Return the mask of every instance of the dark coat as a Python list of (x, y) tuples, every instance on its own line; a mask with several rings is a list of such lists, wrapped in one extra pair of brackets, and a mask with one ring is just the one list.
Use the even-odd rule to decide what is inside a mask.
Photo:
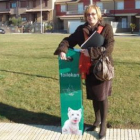
[[(96, 59), (100, 56), (104, 49), (103, 50), (103, 46), (105, 49), (104, 53), (108, 56), (110, 60), (112, 65), (113, 65), (112, 53), (114, 45), (114, 37), (111, 25), (107, 24), (98, 24), (96, 27), (92, 28), (86, 23), (84, 25), (80, 25), (73, 34), (70, 35), (70, 36), (63, 39), (54, 53), (55, 55), (59, 55), (61, 51), (67, 53), (68, 48), (72, 48), (78, 44), (80, 46), (82, 45), (85, 40), (84, 36), (84, 32), (89, 36), (96, 30), (98, 29), (99, 25), (103, 26), (104, 27), (101, 33), (105, 39), (104, 43), (102, 47), (96, 46), (92, 47), (89, 49), (88, 49), (92, 64), (94, 65), (95, 59)], [(110, 81), (112, 80), (103, 82), (96, 79), (92, 72), (92, 66), (91, 66), (89, 75), (87, 75), (86, 82), (87, 99), (95, 99), (100, 101), (105, 99), (109, 95), (111, 95), (112, 83), (111, 85), (112, 81)]]

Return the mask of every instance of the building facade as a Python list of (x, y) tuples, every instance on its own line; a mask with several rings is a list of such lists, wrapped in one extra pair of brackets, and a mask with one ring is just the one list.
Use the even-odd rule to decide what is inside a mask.
[[(42, 15), (42, 20), (44, 21), (53, 20), (53, 16), (54, 2), (53, 0), (0, 0), (0, 22), (3, 23), (4, 23), (10, 19), (8, 18), (15, 17), (20, 17), (23, 19), (21, 20), (26, 22), (30, 21), (35, 22), (35, 21), (40, 22), (41, 16)], [(42, 10), (42, 14), (41, 13)]]
[[(21, 17), (23, 22), (41, 22), (41, 18), (43, 22), (52, 22), (53, 26), (53, 29), (57, 31), (64, 31), (68, 33), (72, 33), (79, 25), (84, 23), (83, 12), (84, 14), (85, 7), (89, 5), (90, 4), (90, 0), (0, 0), (0, 23), (5, 24), (8, 22), (11, 17)], [(136, 26), (135, 32), (139, 32), (140, 30), (140, 0), (92, 0), (92, 2), (99, 6), (102, 12), (103, 18), (104, 21), (112, 25), (114, 30), (114, 32), (130, 32), (130, 23), (134, 23)]]
[[(136, 27), (135, 31), (138, 32), (139, 32), (140, 28), (140, 0), (93, 0), (93, 3), (96, 3), (100, 8), (102, 12), (103, 18), (104, 21), (111, 24), (113, 26), (114, 32), (130, 32), (130, 23), (132, 23), (136, 25)], [(55, 11), (56, 15), (55, 18), (55, 22), (57, 22), (57, 26), (56, 28), (65, 30), (69, 33), (73, 33), (77, 26), (84, 23), (83, 18), (83, 13), (86, 6), (90, 4), (90, 0), (56, 0), (55, 7)]]

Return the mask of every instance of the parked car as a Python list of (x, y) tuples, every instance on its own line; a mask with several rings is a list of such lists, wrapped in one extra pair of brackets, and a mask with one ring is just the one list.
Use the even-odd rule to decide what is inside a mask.
[(5, 34), (5, 30), (0, 28), (0, 34)]

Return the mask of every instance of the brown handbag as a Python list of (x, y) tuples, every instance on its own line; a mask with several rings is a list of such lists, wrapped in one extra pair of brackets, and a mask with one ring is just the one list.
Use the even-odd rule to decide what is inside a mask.
[(103, 54), (102, 54), (98, 60), (96, 62), (93, 68), (93, 73), (98, 80), (103, 81), (107, 81), (112, 79), (113, 77), (114, 79), (114, 68), (111, 64), (110, 60), (109, 60), (108, 56), (107, 56)]

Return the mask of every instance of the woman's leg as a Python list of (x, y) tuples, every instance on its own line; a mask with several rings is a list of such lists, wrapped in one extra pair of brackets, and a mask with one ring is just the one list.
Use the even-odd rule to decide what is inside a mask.
[(101, 121), (100, 110), (100, 102), (95, 100), (93, 101), (92, 102), (95, 115), (95, 120), (93, 124), (94, 125), (90, 127), (85, 131), (93, 131), (97, 128), (96, 127), (100, 125)]
[(106, 99), (102, 101), (100, 101), (100, 107), (101, 121), (101, 125), (99, 134), (99, 138), (103, 138), (106, 134), (106, 121), (108, 109), (108, 100)]
[(93, 105), (95, 116), (95, 122), (93, 124), (94, 126), (98, 126), (101, 122), (100, 108), (100, 102), (95, 100), (93, 101)]

